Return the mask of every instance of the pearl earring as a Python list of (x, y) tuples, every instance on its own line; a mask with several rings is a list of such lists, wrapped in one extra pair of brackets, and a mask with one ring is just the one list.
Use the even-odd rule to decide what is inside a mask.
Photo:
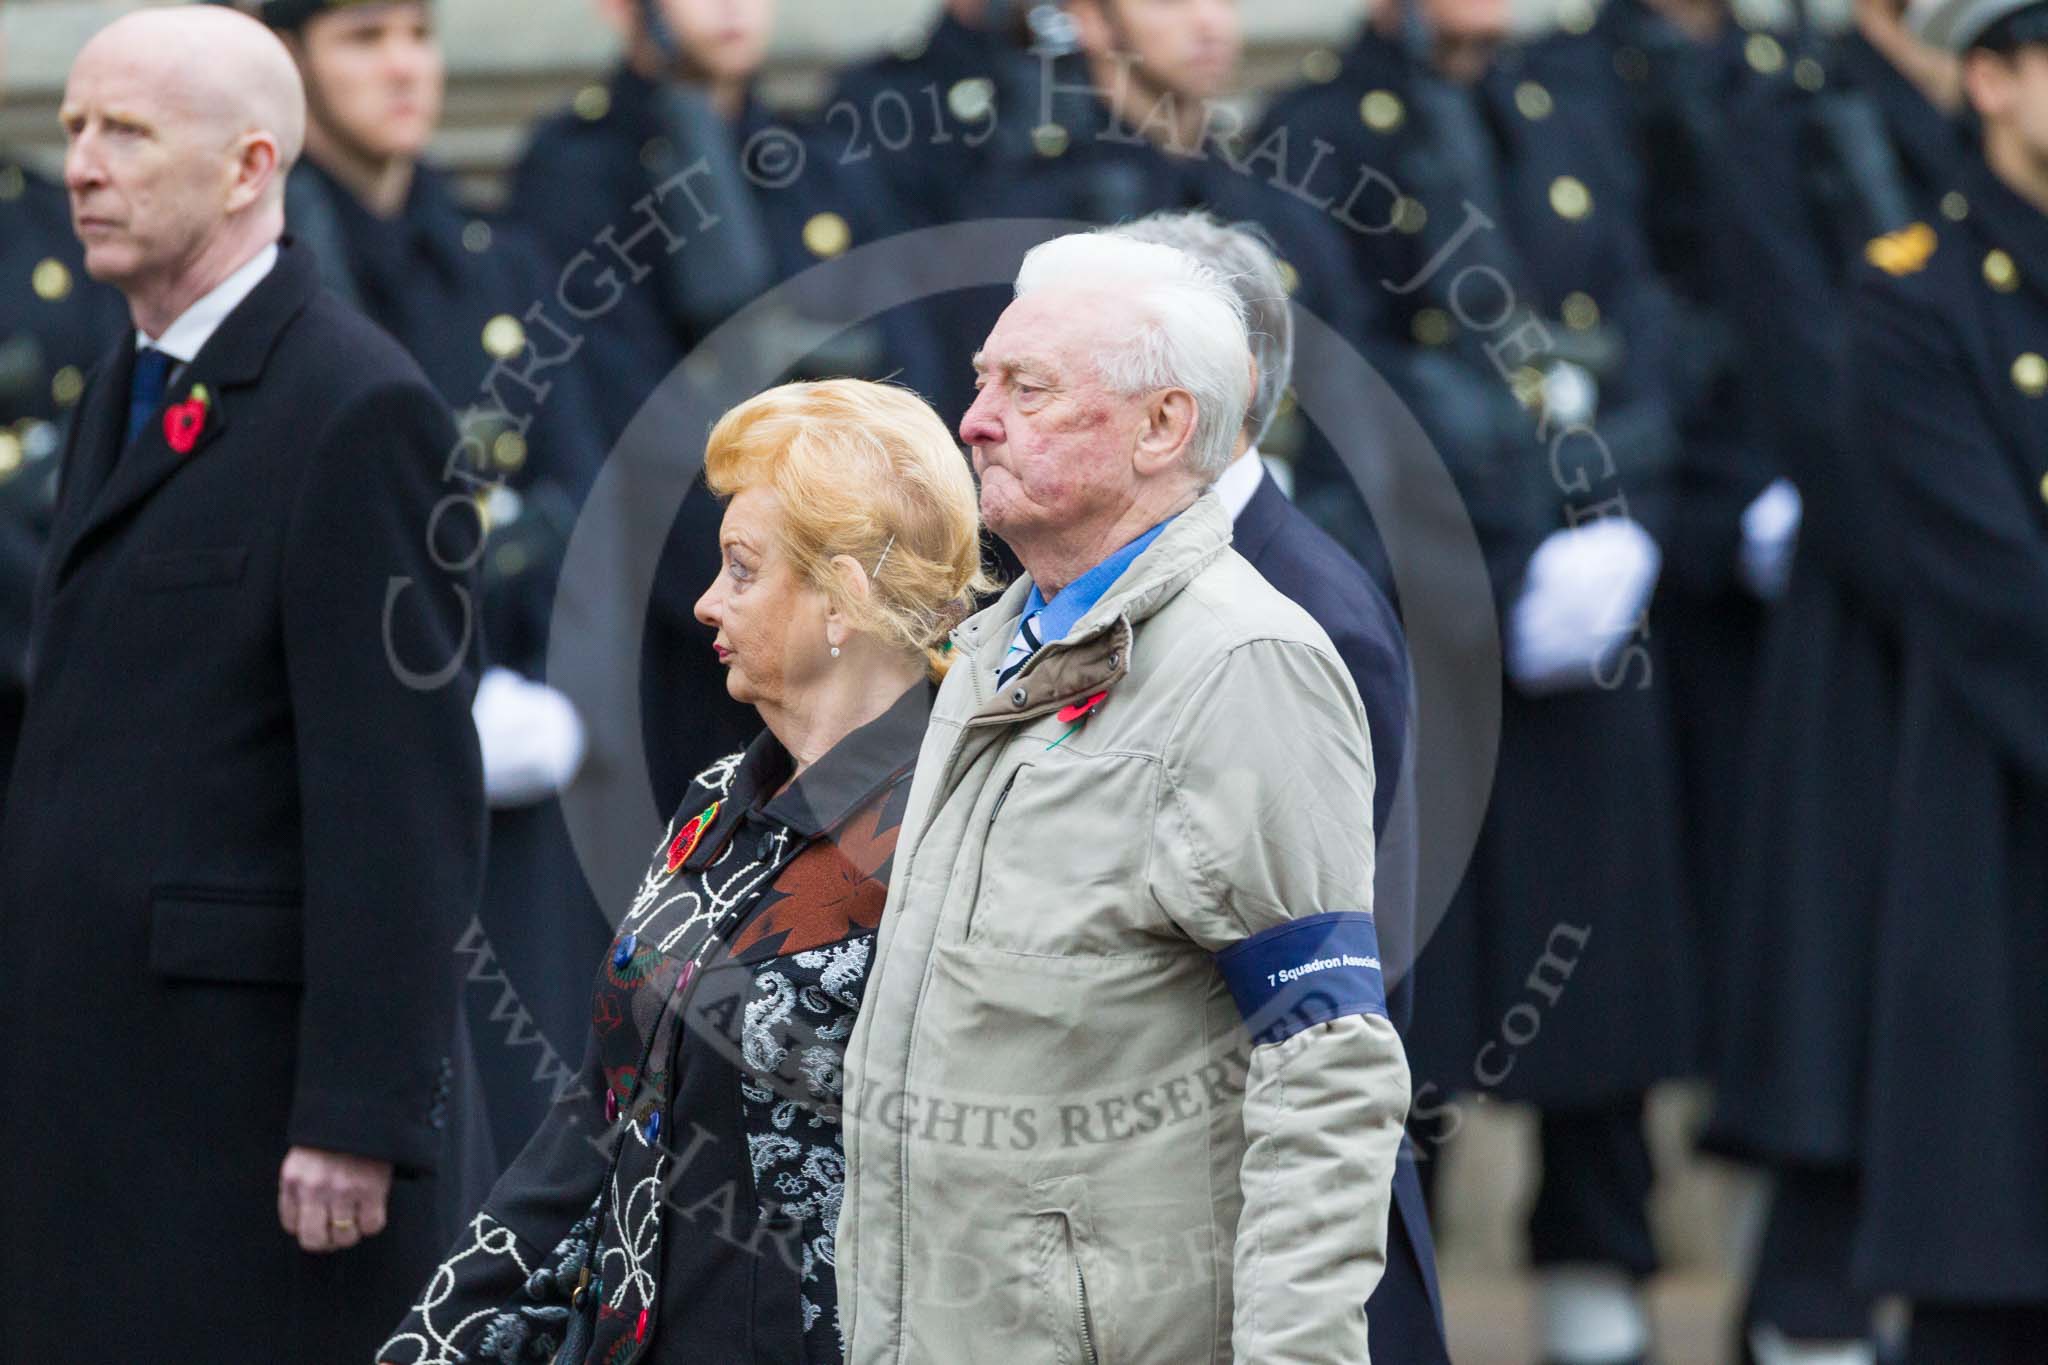
[(836, 658), (840, 657), (841, 651), (839, 647), (835, 645), (830, 648), (830, 653), (831, 657)]

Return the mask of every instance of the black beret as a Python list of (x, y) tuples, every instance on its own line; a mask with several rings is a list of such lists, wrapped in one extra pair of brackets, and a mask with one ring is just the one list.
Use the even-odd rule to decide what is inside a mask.
[(222, 0), (259, 18), (274, 29), (295, 31), (320, 13), (361, 6), (402, 3), (402, 0)]

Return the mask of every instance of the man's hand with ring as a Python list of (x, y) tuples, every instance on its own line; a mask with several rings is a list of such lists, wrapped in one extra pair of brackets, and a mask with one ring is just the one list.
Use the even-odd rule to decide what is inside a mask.
[(292, 1147), (282, 1165), (279, 1188), (279, 1213), (282, 1226), (306, 1252), (319, 1253), (348, 1248), (383, 1231), (393, 1170), (390, 1162), (305, 1147)]

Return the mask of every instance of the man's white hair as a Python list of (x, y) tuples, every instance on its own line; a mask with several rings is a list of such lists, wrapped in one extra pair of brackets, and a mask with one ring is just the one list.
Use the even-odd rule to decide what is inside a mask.
[(1026, 255), (1014, 286), (1019, 297), (1046, 289), (1089, 289), (1128, 299), (1133, 317), (1128, 342), (1093, 358), (1100, 378), (1113, 391), (1131, 397), (1168, 388), (1183, 388), (1196, 399), (1196, 423), (1188, 457), (1189, 469), (1205, 487), (1229, 466), (1253, 391), (1245, 310), (1237, 293), (1220, 273), (1180, 249), (1104, 231), (1064, 236), (1039, 245)]
[(1177, 248), (1216, 270), (1234, 289), (1245, 307), (1252, 355), (1258, 366), (1257, 383), (1244, 426), (1255, 446), (1263, 441), (1273, 424), (1292, 377), (1295, 344), (1294, 321), (1282, 266), (1265, 232), (1254, 223), (1227, 224), (1200, 209), (1157, 212), (1116, 229), (1120, 235)]

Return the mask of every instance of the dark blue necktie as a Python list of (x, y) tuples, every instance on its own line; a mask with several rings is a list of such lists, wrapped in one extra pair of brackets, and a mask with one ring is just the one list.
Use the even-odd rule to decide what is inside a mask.
[(152, 416), (162, 407), (170, 375), (175, 363), (169, 355), (155, 348), (144, 348), (137, 353), (131, 385), (131, 392), (124, 448), (132, 444)]

